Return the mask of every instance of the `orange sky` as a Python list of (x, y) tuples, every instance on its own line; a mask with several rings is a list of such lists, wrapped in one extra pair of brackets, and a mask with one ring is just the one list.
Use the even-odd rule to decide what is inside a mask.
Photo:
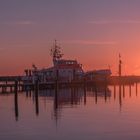
[(1, 28), (0, 36), (0, 75), (22, 75), (25, 68), (31, 68), (32, 63), (36, 64), (39, 68), (52, 66), (50, 54), (50, 49), (53, 43), (54, 39), (57, 39), (61, 46), (64, 54), (64, 58), (75, 59), (82, 63), (85, 70), (102, 69), (111, 67), (112, 73), (116, 75), (118, 72), (118, 56), (121, 52), (123, 64), (123, 74), (126, 75), (131, 74), (140, 75), (140, 54), (139, 56), (140, 48), (140, 17), (139, 19), (140, 12), (139, 5), (140, 7), (140, 2), (136, 0), (117, 0), (118, 1), (106, 0), (95, 1), (85, 0), (69, 1), (59, 0), (62, 2), (46, 1), (36, 1), (30, 0), (30, 3), (26, 0), (21, 2), (15, 0), (11, 2), (0, 1), (0, 30)]

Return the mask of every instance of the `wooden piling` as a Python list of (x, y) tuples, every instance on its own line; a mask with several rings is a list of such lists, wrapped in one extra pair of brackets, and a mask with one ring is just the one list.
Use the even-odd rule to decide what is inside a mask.
[(114, 101), (116, 98), (116, 85), (114, 85)]
[(95, 103), (96, 105), (98, 100), (96, 99), (98, 99), (97, 96), (97, 86), (95, 82)]
[(86, 105), (86, 87), (84, 85), (84, 105)]
[(54, 101), (55, 109), (59, 108), (58, 107), (58, 93), (59, 83), (58, 82), (59, 78), (59, 74), (58, 70), (56, 70), (56, 74), (55, 87), (55, 97)]
[(18, 120), (18, 115), (19, 117), (18, 108), (18, 83), (19, 82), (15, 81), (15, 91), (14, 89), (15, 93), (14, 99), (15, 103), (15, 118), (17, 122)]
[(123, 85), (123, 98), (125, 98), (125, 85)]
[(39, 113), (39, 108), (38, 95), (39, 86), (38, 79), (35, 81), (35, 104), (36, 114), (38, 117)]
[(122, 94), (121, 85), (119, 85), (119, 101), (120, 109), (121, 111), (122, 103)]
[(137, 84), (138, 84), (136, 81), (136, 95), (137, 97), (138, 89)]
[(131, 97), (131, 83), (129, 86), (129, 97)]
[(105, 97), (105, 103), (107, 100), (107, 85), (105, 83), (105, 94), (104, 99)]

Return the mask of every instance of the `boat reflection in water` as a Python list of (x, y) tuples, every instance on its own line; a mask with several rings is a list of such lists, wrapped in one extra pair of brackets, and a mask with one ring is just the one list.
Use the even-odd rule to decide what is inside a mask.
[[(129, 96), (130, 99), (132, 95), (132, 86), (134, 87), (134, 85), (114, 85), (115, 86), (100, 86), (78, 87), (64, 88), (56, 89), (58, 88), (52, 89), (40, 90), (36, 87), (34, 91), (29, 90), (24, 93), (28, 100), (28, 98), (32, 98), (32, 100), (35, 106), (35, 113), (38, 117), (39, 113), (39, 105), (40, 99), (42, 99), (47, 102), (48, 101), (54, 102), (53, 103), (53, 118), (57, 119), (61, 118), (61, 116), (63, 108), (75, 108), (78, 106), (87, 104), (87, 98), (92, 98), (92, 96), (94, 100), (92, 101), (96, 104), (98, 104), (98, 100), (103, 99), (105, 104), (106, 103), (109, 101), (111, 97), (114, 98), (114, 102), (117, 98), (121, 111), (122, 105), (122, 100), (125, 99), (125, 92), (127, 92)], [(15, 117), (17, 122), (18, 120), (19, 112), (20, 108), (18, 106), (19, 101), (18, 100), (18, 95), (16, 92), (14, 101), (15, 103)], [(138, 90), (136, 84), (135, 93), (137, 94), (135, 94), (137, 97)]]
[[(107, 102), (107, 98), (110, 98), (111, 96), (111, 92), (108, 87), (100, 86), (98, 87), (84, 87), (80, 88), (76, 87), (56, 89), (52, 89), (40, 90), (36, 89), (35, 91), (26, 91), (26, 97), (29, 98), (33, 98), (33, 102), (35, 102), (35, 109), (36, 115), (39, 115), (39, 98), (43, 98), (44, 100), (48, 100), (53, 101), (53, 107), (54, 111), (53, 116), (55, 119), (59, 119), (61, 117), (61, 113), (63, 108), (74, 108), (79, 105), (83, 104), (86, 105), (87, 99), (87, 97), (94, 97), (95, 99), (95, 103), (96, 105), (98, 101), (98, 97), (100, 98), (104, 98), (105, 102)], [(17, 116), (16, 117), (17, 119)]]

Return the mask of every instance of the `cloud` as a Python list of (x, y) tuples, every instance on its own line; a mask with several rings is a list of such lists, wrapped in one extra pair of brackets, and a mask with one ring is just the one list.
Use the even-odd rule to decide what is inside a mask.
[(63, 41), (63, 43), (71, 44), (75, 44), (88, 45), (114, 45), (118, 43), (114, 41), (99, 41), (85, 40), (70, 40), (68, 41)]
[(20, 21), (14, 21), (4, 22), (0, 22), (1, 25), (31, 25), (35, 23), (29, 20), (22, 20)]
[(107, 24), (140, 24), (140, 20), (92, 20), (94, 21), (90, 21), (87, 23), (100, 25)]

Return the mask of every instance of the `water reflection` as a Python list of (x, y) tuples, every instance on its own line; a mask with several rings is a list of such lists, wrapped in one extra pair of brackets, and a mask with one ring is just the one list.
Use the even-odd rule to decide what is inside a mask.
[[(95, 98), (95, 104), (99, 103), (98, 102), (98, 98), (104, 98), (105, 102), (107, 102), (107, 98), (109, 98), (111, 97), (111, 93), (110, 89), (106, 86), (95, 86), (91, 87), (83, 87), (79, 88), (75, 87), (67, 88), (59, 88), (44, 90), (40, 90), (40, 92), (36, 86), (35, 89), (33, 92), (33, 93), (30, 91), (26, 91), (25, 95), (26, 95), (27, 98), (31, 98), (32, 96), (33, 101), (35, 104), (35, 112), (38, 117), (39, 113), (39, 98), (44, 98), (44, 100), (53, 100), (54, 104), (53, 106), (54, 110), (53, 116), (57, 121), (61, 116), (61, 112), (62, 108), (67, 107), (68, 107), (72, 108), (77, 106), (83, 103), (84, 103), (85, 106), (87, 102), (87, 97), (91, 96)], [(18, 107), (18, 104), (15, 105)]]
[(123, 86), (119, 85), (119, 101), (120, 109), (121, 111), (122, 103), (122, 87)]
[[(20, 93), (16, 92), (16, 86), (14, 94), (0, 94), (0, 112), (1, 114), (0, 119), (1, 125), (0, 130), (1, 134), (6, 132), (11, 138), (11, 136), (20, 138), (21, 136), (32, 134), (30, 137), (32, 139), (40, 139), (36, 136), (42, 136), (42, 139), (46, 139), (46, 137), (52, 139), (61, 139), (63, 140), (67, 138), (74, 139), (76, 133), (79, 139), (85, 140), (83, 136), (87, 136), (90, 134), (91, 138), (89, 139), (94, 139), (94, 136), (98, 137), (101, 136), (103, 137), (99, 139), (112, 139), (120, 134), (121, 139), (127, 139), (130, 133), (136, 134), (140, 137), (139, 133), (140, 125), (140, 116), (139, 109), (140, 101), (139, 90), (140, 86), (137, 84), (132, 85), (117, 85), (105, 86), (107, 85), (100, 86), (96, 85), (92, 86), (87, 86), (66, 88), (62, 88), (42, 90), (38, 90), (38, 86), (36, 86), (34, 91), (29, 90), (25, 92)], [(4, 139), (5, 135), (0, 137), (0, 139)]]
[[(38, 117), (39, 113), (39, 99), (42, 98), (47, 102), (47, 100), (53, 100), (53, 117), (56, 121), (57, 120), (61, 118), (61, 113), (63, 108), (67, 107), (74, 108), (79, 105), (84, 104), (84, 106), (86, 106), (88, 97), (93, 97), (94, 99), (95, 104), (98, 104), (98, 99), (103, 99), (104, 97), (104, 102), (107, 103), (110, 98), (113, 97), (115, 102), (118, 96), (119, 107), (120, 105), (120, 111), (121, 111), (126, 92), (126, 88), (129, 87), (129, 98), (133, 97), (132, 96), (132, 86), (134, 87), (134, 85), (117, 85), (112, 86), (108, 87), (107, 85), (101, 86), (93, 86), (85, 87), (87, 86), (81, 87), (62, 88), (49, 89), (45, 90), (38, 90), (38, 84), (36, 83), (34, 91), (29, 90), (25, 92), (26, 99), (31, 98), (35, 106), (35, 113)], [(15, 86), (15, 93), (14, 97), (15, 107), (15, 116), (17, 122), (18, 120), (19, 113), (18, 100), (18, 94)], [(138, 90), (138, 86), (136, 82), (135, 89), (136, 95), (137, 97)]]

